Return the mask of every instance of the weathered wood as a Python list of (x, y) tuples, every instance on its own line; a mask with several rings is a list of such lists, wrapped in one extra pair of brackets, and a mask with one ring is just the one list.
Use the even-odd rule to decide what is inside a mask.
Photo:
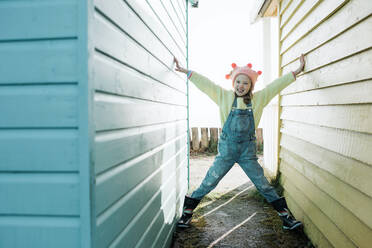
[(218, 144), (218, 137), (219, 139), (218, 132), (218, 128), (211, 128), (209, 129), (210, 131), (210, 135), (209, 150), (212, 152), (217, 152), (218, 148), (217, 150)]
[[(111, 21), (113, 22), (128, 34), (140, 44), (147, 50), (151, 52), (155, 57), (161, 61), (163, 61), (166, 65), (171, 66), (173, 62), (174, 55), (169, 52), (169, 48), (164, 45), (152, 32), (145, 24), (136, 14), (126, 3), (125, 1), (117, 0), (96, 0), (95, 3), (97, 9), (102, 12), (107, 16), (109, 16)], [(178, 57), (179, 55), (177, 52), (176, 54)], [(121, 13), (127, 13), (124, 15)]]
[(166, 10), (163, 5), (160, 1), (150, 0), (145, 1), (151, 6), (151, 9), (157, 13), (158, 17), (165, 28), (169, 32), (172, 34), (173, 39), (175, 39), (180, 46), (185, 46), (186, 44), (186, 37), (184, 33), (182, 34), (175, 24), (174, 24), (172, 19), (168, 15)]
[(315, 90), (307, 91), (295, 94), (283, 95), (281, 99), (281, 106), (302, 106), (309, 105), (313, 106), (326, 105), (353, 104), (368, 103), (372, 103), (372, 95), (369, 93), (372, 92), (372, 80), (368, 80), (359, 82), (346, 84), (333, 87), (324, 88), (320, 88)]
[[(336, 224), (339, 229), (358, 247), (367, 247), (372, 241), (371, 229), (366, 224), (367, 219), (359, 219), (361, 216), (356, 217), (354, 209), (360, 208), (359, 214), (363, 212), (364, 216), (368, 215), (365, 210), (372, 204), (364, 205), (365, 201), (362, 200), (364, 194), (354, 195), (357, 190), (347, 186), (341, 182), (336, 183), (329, 177), (325, 174), (321, 174), (321, 172), (311, 171), (312, 168), (303, 168), (306, 166), (312, 166), (310, 163), (304, 163), (298, 164), (299, 160), (288, 160), (282, 161), (282, 171), (296, 186), (299, 190), (313, 202), (332, 222)], [(355, 202), (362, 203), (360, 207), (356, 206)], [(353, 209), (347, 209), (350, 205), (354, 205)], [(348, 206), (345, 209), (345, 202)], [(372, 202), (371, 197), (368, 202)], [(342, 202), (339, 198), (343, 198)], [(305, 169), (305, 176), (303, 173)], [(326, 181), (328, 178), (330, 181)], [(355, 191), (352, 193), (349, 191)]]
[(206, 151), (204, 150), (208, 149), (209, 145), (208, 128), (201, 128), (201, 148), (199, 148), (203, 151)]
[(147, 3), (146, 1), (128, 0), (124, 1), (131, 6), (131, 7), (141, 18), (157, 37), (175, 54), (181, 62), (182, 58), (186, 59), (185, 51), (185, 47), (180, 45), (181, 43), (178, 44), (176, 40), (170, 35), (160, 23), (156, 14)]
[(181, 11), (184, 13), (186, 13), (186, 5), (189, 4), (187, 1), (182, 0), (178, 0), (178, 2), (179, 2), (181, 7)]
[[(317, 49), (313, 50), (306, 55), (306, 71), (310, 71), (320, 67), (324, 67), (326, 65), (358, 53), (372, 47), (372, 35), (365, 35), (367, 32), (368, 34), (372, 33), (372, 16), (359, 23), (351, 28), (346, 30), (340, 34), (335, 37), (330, 37), (326, 34), (331, 40), (323, 44), (319, 47)], [(298, 66), (298, 61), (294, 61), (287, 66), (291, 66), (293, 63)], [(324, 56), (325, 53), (328, 56)]]
[(278, 10), (279, 0), (273, 0), (275, 1), (271, 1), (265, 12), (263, 16), (266, 17), (276, 17), (278, 13)]
[(283, 29), (283, 28), (289, 21), (295, 13), (296, 10), (303, 4), (304, 0), (292, 0), (285, 8), (282, 13), (281, 18), (280, 28)]
[[(0, 199), (6, 199), (0, 206), (0, 213), (4, 215), (61, 215), (68, 216), (79, 215), (80, 209), (79, 200), (80, 196), (79, 187), (79, 178), (77, 173), (55, 173), (34, 173), (30, 174), (22, 173), (0, 173), (0, 188), (7, 190), (0, 190)], [(20, 204), (23, 202), (27, 202), (27, 204)]]
[(0, 113), (7, 118), (0, 118), (0, 127), (4, 128), (8, 127), (13, 128), (27, 127), (26, 128), (34, 127), (38, 128), (43, 127), (76, 127), (78, 124), (77, 102), (78, 96), (78, 88), (74, 85), (51, 86), (10, 86), (2, 87), (0, 91)]
[(1, 245), (4, 247), (56, 247), (81, 247), (81, 223), (78, 217), (68, 216), (35, 216), (12, 216), (4, 215), (0, 217), (0, 235)]
[(300, 139), (284, 134), (282, 134), (281, 144), (282, 148), (290, 151), (323, 170), (333, 175), (341, 181), (352, 186), (372, 198), (372, 180), (370, 180), (370, 176), (372, 173), (372, 167), (353, 159), (344, 156)]
[[(282, 65), (285, 65), (289, 63), (298, 58), (299, 54), (303, 53), (306, 54), (311, 51), (330, 40), (351, 27), (365, 18), (372, 12), (372, 6), (369, 1), (361, 0), (349, 0), (347, 4), (340, 9), (323, 22), (309, 33), (307, 33), (305, 38), (298, 41), (288, 50), (282, 55)], [(353, 45), (352, 43), (347, 45)]]
[(27, 2), (19, 2), (15, 5), (14, 2), (6, 2), (2, 1), (0, 8), (0, 40), (9, 40), (32, 39), (77, 37), (78, 21), (78, 7), (77, 1), (55, 1), (39, 2), (38, 4)]
[(218, 128), (210, 128), (210, 142), (213, 144), (217, 144), (218, 142)]
[(341, 154), (347, 157), (353, 158), (367, 164), (372, 165), (372, 158), (370, 155), (370, 149), (372, 146), (372, 135), (368, 134), (337, 129), (317, 126), (310, 125), (302, 123), (284, 120), (283, 119), (282, 125), (281, 132), (298, 138), (307, 141), (324, 148)]
[(199, 131), (197, 127), (193, 127), (192, 130), (192, 148), (194, 151), (198, 151), (200, 148)]
[[(100, 215), (103, 211), (129, 192), (139, 184), (158, 170), (166, 163), (173, 163), (176, 168), (177, 162), (186, 160), (186, 137), (183, 135), (175, 140), (148, 152), (139, 158), (123, 163), (97, 176), (96, 181), (96, 216)], [(180, 151), (174, 157), (174, 147), (180, 147)], [(160, 164), (153, 161), (158, 161), (161, 160)]]
[[(158, 210), (157, 214), (153, 221), (150, 225), (143, 225), (145, 226), (149, 226), (148, 230), (145, 232), (138, 243), (138, 247), (151, 247), (153, 246), (155, 237), (154, 238), (154, 233), (158, 232), (158, 230), (162, 230), (164, 223), (163, 219), (164, 219), (162, 210)], [(178, 198), (177, 201), (180, 205), (176, 211), (180, 213), (177, 217), (180, 217), (183, 209), (183, 199)], [(187, 191), (187, 185), (187, 181), (183, 181), (186, 182), (182, 188), (185, 189), (178, 195), (185, 195)], [(114, 246), (117, 247), (121, 247), (127, 245), (128, 243), (127, 239), (123, 238), (122, 243), (123, 245)], [(184, 167), (181, 167), (177, 173), (181, 173), (181, 169)], [(130, 237), (130, 235), (131, 231), (129, 231), (127, 236)], [(157, 239), (160, 240), (160, 234)], [(187, 171), (188, 170), (184, 170), (186, 175)], [(171, 202), (172, 200), (173, 199), (169, 197)], [(178, 218), (174, 219), (177, 220)], [(168, 225), (171, 226), (173, 225)], [(135, 234), (135, 229), (134, 232)], [(169, 246), (164, 246), (167, 247)]]
[(1, 57), (0, 66), (0, 84), (24, 84), (47, 83), (70, 83), (78, 81), (77, 68), (79, 68), (77, 54), (77, 43), (75, 39), (65, 39), (61, 40), (44, 40), (29, 42), (22, 42), (0, 43), (0, 50)]
[(134, 97), (140, 99), (145, 99), (153, 101), (187, 106), (186, 94), (178, 90), (167, 85), (162, 84), (154, 80), (149, 77), (145, 77), (140, 73), (132, 69), (102, 55), (98, 54), (93, 57), (93, 75), (91, 82), (93, 82), (94, 86), (97, 90), (118, 95)]
[(321, 1), (322, 0), (307, 0), (301, 5), (299, 9), (298, 8), (292, 17), (289, 21), (283, 28), (281, 31), (281, 41), (283, 41), (289, 34), (291, 32), (303, 21), (310, 12), (312, 12)]
[(303, 210), (310, 219), (329, 241), (334, 247), (341, 248), (357, 248), (355, 244), (349, 239), (345, 235), (308, 197), (300, 190), (295, 186), (295, 183), (290, 180), (291, 178), (287, 177), (283, 175), (281, 178), (281, 182), (285, 190), (295, 201)]
[(149, 101), (143, 101), (134, 99), (99, 93), (97, 93), (95, 97), (95, 110), (96, 114), (95, 125), (97, 131), (117, 129), (148, 125), (176, 121), (184, 119), (186, 115), (186, 109), (184, 106), (180, 106), (156, 103)]
[(263, 144), (263, 132), (262, 128), (257, 128), (256, 131), (256, 140), (257, 146), (262, 146)]
[(116, 166), (127, 161), (156, 148), (172, 140), (181, 135), (186, 133), (187, 129), (187, 125), (185, 120), (172, 123), (155, 125), (143, 127), (138, 127), (114, 131), (107, 133), (105, 132), (97, 134), (95, 140), (95, 173), (98, 174), (114, 166)]
[(370, 158), (370, 147), (372, 147), (371, 108), (372, 74), (371, 68), (372, 42), (371, 36), (365, 37), (372, 32), (372, 5), (367, 0), (327, 0), (304, 1), (287, 23), (282, 14), (280, 25), (280, 71), (283, 75), (298, 67), (298, 56), (302, 53), (306, 54), (307, 61), (304, 73), (300, 74), (295, 82), (281, 92), (280, 125), (281, 129), (280, 144), (280, 161), (281, 182), (284, 187), (289, 207), (294, 209), (295, 217), (298, 212), (303, 220), (305, 231), (317, 247), (368, 247), (372, 240), (372, 215), (366, 209), (372, 209), (372, 184), (370, 179), (372, 171), (372, 162)]
[(184, 9), (181, 5), (182, 5), (178, 0), (174, 1), (176, 3), (173, 3), (173, 1), (169, 0), (175, 7), (178, 11), (178, 12), (182, 17), (183, 23), (186, 23), (186, 14), (185, 16), (186, 11)]
[[(313, 188), (312, 192), (321, 191), (326, 193), (326, 197), (336, 201), (343, 209), (347, 209), (349, 213), (353, 213), (352, 219), (357, 218), (360, 223), (355, 223), (355, 227), (360, 227), (360, 230), (370, 229), (372, 226), (372, 211), (365, 211), (365, 209), (372, 209), (372, 198), (359, 190), (340, 180), (331, 174), (315, 165), (302, 158), (303, 157), (283, 148), (281, 151), (280, 155), (282, 166), (287, 165), (296, 170), (296, 172), (302, 176), (296, 176), (296, 179), (290, 179), (293, 180), (301, 180), (295, 184), (299, 187), (302, 186), (304, 188), (309, 190)], [(339, 218), (346, 216), (346, 213), (338, 216), (333, 216), (332, 218), (335, 222), (340, 221)], [(313, 195), (310, 199), (317, 199)], [(359, 202), (357, 207), (354, 202)], [(307, 193), (308, 195), (312, 195), (314, 193)], [(327, 200), (321, 202), (324, 204)], [(303, 176), (302, 180), (299, 179)]]
[[(316, 4), (315, 9), (308, 14), (304, 20), (300, 22), (290, 34), (283, 40), (280, 53), (284, 53), (288, 48), (301, 39), (328, 18), (330, 14), (334, 12), (349, 0), (328, 0), (326, 1), (321, 1)], [(300, 16), (297, 17), (300, 18)]]
[[(372, 70), (369, 69), (372, 68), (372, 63), (371, 59), (372, 53), (372, 49), (363, 52), (325, 66), (316, 70), (306, 73), (298, 77), (297, 81), (293, 83), (282, 91), (281, 94), (286, 94), (305, 91), (307, 90), (343, 84), (350, 82), (365, 80), (372, 78)], [(286, 73), (298, 66), (292, 65), (284, 68), (283, 73)]]
[[(106, 210), (106, 214), (98, 215), (96, 224), (97, 228), (97, 239), (96, 243), (97, 247), (107, 247), (108, 244), (115, 242), (119, 234), (126, 234), (126, 232), (122, 233), (123, 228), (128, 227), (137, 229), (137, 233), (141, 230), (143, 230), (143, 226), (137, 226), (128, 225), (133, 218), (137, 217), (137, 218), (146, 213), (147, 213), (151, 216), (146, 219), (152, 222), (161, 212), (160, 227), (161, 227), (165, 221), (164, 213), (168, 215), (172, 209), (164, 210), (159, 211), (158, 207), (154, 206), (160, 206), (163, 193), (169, 195), (176, 189), (174, 188), (176, 176), (179, 172), (181, 167), (185, 166), (187, 159), (177, 162), (175, 158), (167, 163), (163, 163), (159, 169), (149, 177), (133, 188), (131, 192), (123, 197), (112, 205)], [(158, 228), (154, 233), (159, 232)], [(163, 184), (162, 191), (160, 188)], [(133, 241), (137, 242), (140, 240), (135, 240)]]
[(280, 16), (283, 16), (284, 14), (288, 9), (288, 7), (289, 7), (293, 0), (281, 0), (283, 1), (279, 1), (279, 8), (280, 8), (279, 10)]
[[(307, 214), (301, 208), (287, 191), (284, 191), (284, 195), (291, 212), (292, 213), (296, 216), (296, 219), (301, 220), (304, 226), (304, 230), (311, 241), (311, 242), (315, 247), (334, 248), (336, 248), (331, 244), (330, 244), (326, 237), (324, 235), (311, 220)], [(281, 180), (284, 181), (286, 180)]]
[[(28, 171), (62, 172), (64, 171), (75, 172), (79, 171), (79, 157), (77, 149), (79, 143), (78, 132), (73, 129), (68, 130), (64, 129), (52, 130), (33, 129), (23, 130), (16, 129), (10, 130), (2, 129), (0, 132), (0, 171), (10, 171), (14, 172), (21, 171), (25, 172)], [(16, 151), (16, 156), (14, 151)]]
[(111, 58), (113, 58), (121, 63), (127, 64), (140, 71), (172, 87), (176, 87), (183, 92), (186, 92), (186, 85), (184, 82), (184, 77), (170, 70), (168, 66), (163, 64), (173, 65), (173, 58), (169, 56), (168, 61), (161, 62), (131, 38), (107, 20), (106, 18), (99, 14), (98, 13), (95, 17), (94, 29), (91, 37), (94, 47)]
[(186, 37), (186, 22), (182, 22), (179, 15), (173, 5), (171, 0), (161, 0), (162, 4), (167, 13), (176, 29), (181, 33), (181, 37), (184, 38)]
[(344, 129), (352, 131), (362, 132), (372, 134), (372, 104), (364, 104), (362, 105), (350, 105), (328, 106), (309, 106), (303, 107), (299, 106), (293, 107), (283, 107), (281, 115), (281, 119), (289, 120), (294, 121), (310, 124), (328, 127)]

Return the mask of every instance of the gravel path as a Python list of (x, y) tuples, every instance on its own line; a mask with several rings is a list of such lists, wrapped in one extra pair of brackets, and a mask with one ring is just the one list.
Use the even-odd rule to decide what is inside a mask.
[[(213, 191), (204, 198), (195, 211), (191, 227), (187, 229), (177, 229), (174, 235), (173, 244), (173, 248), (203, 248), (201, 247), (248, 248), (255, 247), (260, 248), (264, 247), (273, 248), (286, 248), (313, 247), (302, 230), (294, 231), (286, 231), (281, 229), (281, 222), (275, 211), (271, 207), (258, 193), (256, 189), (244, 173), (242, 169), (236, 164), (221, 181), (214, 191)], [(190, 192), (199, 186), (208, 169), (213, 162), (214, 156), (197, 155), (190, 158)]]

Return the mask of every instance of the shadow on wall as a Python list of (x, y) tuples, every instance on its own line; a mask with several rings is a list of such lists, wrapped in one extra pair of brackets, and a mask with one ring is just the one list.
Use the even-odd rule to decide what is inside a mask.
[[(165, 244), (169, 246), (176, 221), (180, 215), (183, 199), (187, 189), (187, 160), (186, 125), (182, 121), (167, 125), (163, 125), (147, 130), (141, 130), (128, 136), (117, 136), (113, 139), (105, 139), (97, 141), (97, 160), (101, 164), (97, 168), (110, 168), (100, 171), (97, 176), (96, 197), (97, 230), (96, 241), (97, 247), (105, 247), (109, 246), (120, 247), (161, 247)], [(115, 156), (106, 156), (114, 151)]]

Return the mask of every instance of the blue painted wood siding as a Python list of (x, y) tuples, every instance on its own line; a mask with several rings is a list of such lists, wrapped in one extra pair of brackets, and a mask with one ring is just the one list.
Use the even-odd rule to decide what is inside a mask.
[(89, 79), (94, 89), (94, 123), (95, 129), (94, 166), (96, 179), (95, 192), (96, 235), (94, 244), (98, 247), (166, 247), (170, 245), (176, 219), (180, 216), (183, 199), (187, 189), (187, 114), (186, 77), (173, 72), (173, 55), (182, 61), (186, 60), (186, 21), (184, 1), (156, 0), (141, 1), (129, 0), (95, 0), (93, 17), (88, 21), (92, 27), (90, 40), (93, 52), (90, 58), (91, 73)]
[(88, 1), (66, 0), (10, 1), (2, 0), (0, 4), (0, 213), (0, 247), (166, 247), (170, 244), (175, 222), (181, 212), (183, 198), (187, 189), (187, 152), (186, 87), (185, 78), (173, 71), (173, 55), (185, 62), (186, 26), (185, 3), (181, 1), (137, 1), (105, 0)]
[(89, 157), (87, 127), (87, 74), (84, 70), (85, 59), (82, 47), (86, 46), (84, 35), (78, 30), (85, 30), (86, 8), (85, 3), (74, 0), (26, 1), (10, 1), (2, 0), (0, 4), (0, 247), (90, 247), (90, 241), (89, 164)]

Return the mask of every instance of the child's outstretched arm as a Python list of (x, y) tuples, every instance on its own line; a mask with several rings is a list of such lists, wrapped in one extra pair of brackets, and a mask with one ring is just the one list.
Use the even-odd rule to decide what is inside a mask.
[(193, 71), (189, 70), (189, 71), (186, 69), (180, 66), (178, 61), (175, 57), (174, 59), (174, 63), (175, 61), (176, 66), (175, 70), (179, 72), (186, 73), (191, 82), (193, 82), (196, 87), (206, 94), (218, 105), (220, 101), (222, 96), (225, 92), (226, 90), (217, 85), (207, 78)]
[(304, 56), (302, 53), (300, 57), (299, 56), (300, 66), (296, 70), (286, 74), (279, 78), (275, 80), (267, 86), (262, 90), (254, 94), (254, 99), (259, 102), (260, 105), (264, 107), (265, 106), (281, 91), (289, 85), (296, 80), (296, 76), (301, 72), (303, 71), (305, 66), (305, 61)]

